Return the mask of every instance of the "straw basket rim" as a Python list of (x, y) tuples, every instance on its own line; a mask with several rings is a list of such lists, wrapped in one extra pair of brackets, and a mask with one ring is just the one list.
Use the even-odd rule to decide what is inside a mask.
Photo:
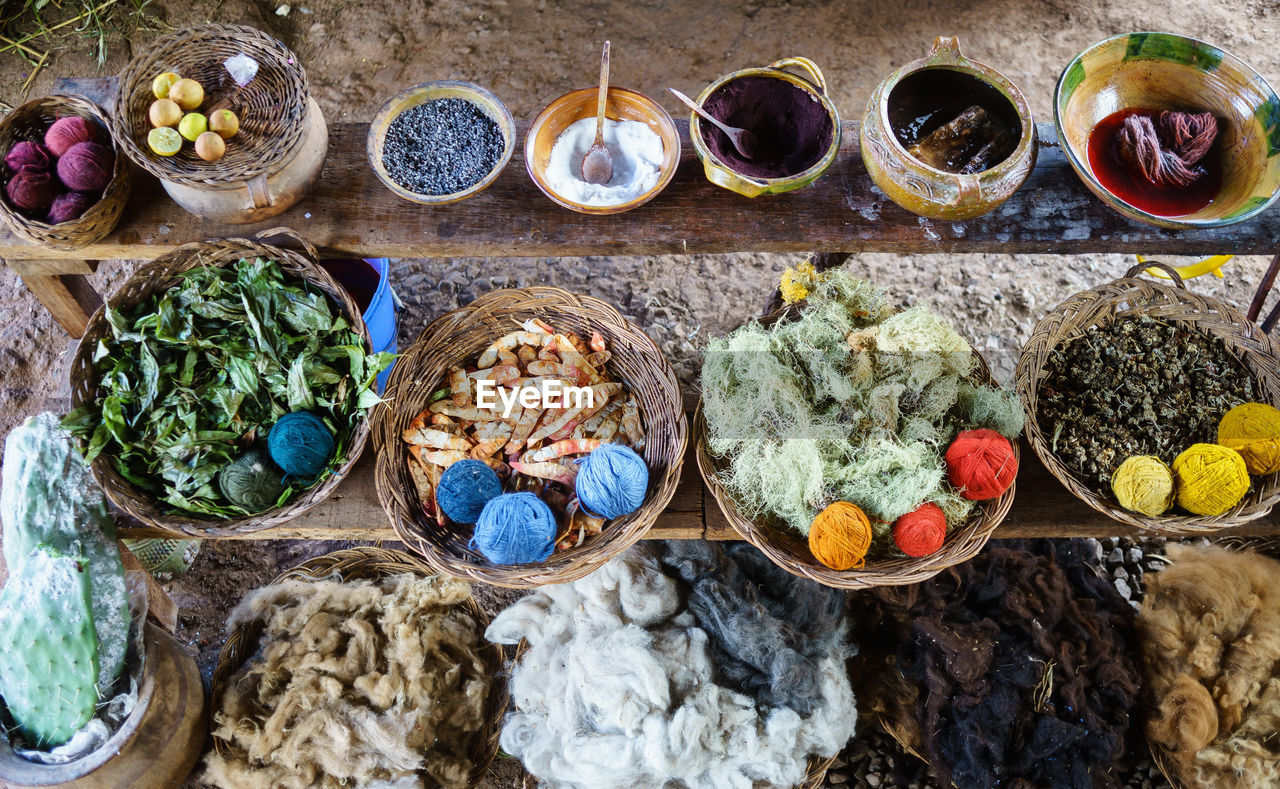
[[(379, 545), (346, 548), (307, 560), (277, 575), (268, 585), (275, 585), (287, 580), (321, 581), (336, 578), (340, 580), (365, 579), (377, 580), (405, 573), (426, 577), (438, 574), (436, 570), (416, 557), (402, 551), (385, 548)], [(487, 642), (482, 635), (492, 618), (472, 595), (462, 605), (476, 620), (480, 636), (478, 651), (482, 652), (493, 679), (486, 704), (484, 723), (469, 751), (473, 764), (468, 781), (468, 787), (477, 786), (498, 754), (502, 719), (508, 705), (510, 696), (504, 673), (506, 650), (500, 645)], [(210, 680), (209, 731), (214, 731), (219, 700), (228, 682), (253, 656), (261, 634), (260, 622), (256, 633), (250, 628), (238, 627), (228, 632)], [(223, 753), (223, 742), (211, 736), (213, 751)]]
[[(1133, 267), (1124, 276), (1077, 293), (1057, 305), (1039, 321), (1022, 350), (1015, 375), (1015, 388), (1024, 406), (1027, 440), (1045, 467), (1073, 495), (1101, 514), (1151, 534), (1169, 537), (1206, 535), (1268, 515), (1280, 498), (1280, 474), (1253, 478), (1247, 496), (1228, 512), (1218, 516), (1164, 515), (1153, 517), (1126, 510), (1088, 487), (1057, 456), (1037, 422), (1038, 392), (1051, 352), (1093, 326), (1131, 315), (1156, 313), (1162, 320), (1173, 321), (1221, 340), (1253, 376), (1261, 396), (1272, 402), (1280, 402), (1280, 354), (1272, 339), (1238, 310), (1214, 298), (1189, 291), (1175, 270), (1162, 264), (1147, 262)], [(1170, 286), (1137, 277), (1138, 272), (1154, 266), (1167, 270), (1176, 284)]]
[[(368, 330), (352, 297), (317, 262), (316, 249), (293, 231), (283, 227), (262, 231), (255, 239), (229, 238), (186, 244), (137, 269), (92, 315), (72, 357), (69, 374), (73, 410), (95, 398), (99, 382), (93, 358), (98, 341), (111, 336), (106, 309), (129, 309), (144, 299), (171, 288), (179, 275), (200, 266), (229, 266), (244, 257), (260, 256), (276, 261), (285, 273), (322, 291), (337, 306), (368, 349), (372, 347)], [(104, 455), (95, 458), (90, 469), (112, 503), (127, 514), (148, 525), (178, 537), (216, 538), (241, 536), (281, 525), (325, 500), (349, 474), (362, 453), (370, 433), (370, 416), (367, 411), (351, 425), (346, 459), (320, 483), (298, 495), (291, 503), (256, 514), (228, 520), (204, 519), (189, 513), (167, 513), (151, 494), (141, 491), (121, 475)], [(288, 237), (302, 244), (302, 251), (272, 246), (258, 239)]]
[[(56, 224), (29, 218), (8, 204), (8, 200), (0, 197), (0, 216), (14, 233), (24, 239), (49, 248), (65, 251), (76, 250), (100, 240), (112, 232), (118, 224), (131, 191), (132, 174), (128, 158), (114, 132), (110, 119), (101, 107), (81, 96), (55, 93), (22, 104), (0, 120), (0, 150), (7, 151), (15, 143), (23, 140), (40, 141), (32, 138), (31, 129), (47, 119), (73, 115), (91, 120), (99, 127), (106, 139), (99, 142), (110, 145), (114, 155), (111, 179), (97, 202), (76, 219)], [(1, 177), (6, 184), (11, 176), (5, 168)]]
[[(132, 161), (162, 181), (199, 189), (227, 187), (268, 175), (296, 156), (306, 137), (309, 91), (306, 75), (296, 55), (277, 38), (250, 26), (206, 22), (189, 26), (153, 41), (119, 72), (115, 110), (111, 118), (112, 132)], [(223, 87), (223, 78), (215, 89), (203, 83), (207, 98), (216, 93), (229, 94), (239, 102), (240, 132), (228, 142), (226, 154), (216, 162), (203, 162), (187, 145), (174, 157), (151, 154), (142, 141), (151, 127), (147, 111), (154, 98), (150, 82), (163, 71), (180, 73), (196, 68), (219, 72), (223, 58), (237, 54), (249, 55), (260, 65), (253, 81), (243, 88)]]
[[(730, 492), (720, 483), (719, 476), (727, 463), (712, 454), (707, 444), (708, 435), (702, 400), (700, 396), (694, 418), (693, 431), (698, 469), (709, 492), (732, 527), (784, 570), (833, 588), (855, 590), (919, 583), (950, 567), (967, 561), (977, 555), (1011, 509), (1017, 486), (1017, 480), (998, 498), (975, 502), (978, 510), (963, 524), (950, 530), (941, 549), (926, 557), (915, 558), (906, 556), (867, 562), (862, 569), (837, 571), (824, 566), (813, 557), (804, 539), (784, 527), (757, 523), (742, 512)], [(985, 359), (975, 347), (972, 352), (977, 365), (970, 379), (984, 384), (996, 385)], [(760, 320), (766, 324), (779, 320), (801, 308), (793, 306), (777, 310)], [(1010, 441), (1016, 462), (1021, 463), (1020, 441)]]
[[(687, 421), (675, 372), (654, 342), (612, 306), (595, 297), (574, 294), (560, 288), (543, 286), (493, 291), (432, 321), (394, 366), (384, 397), (386, 401), (375, 409), (373, 435), (376, 458), (375, 483), (380, 502), (401, 542), (439, 571), (467, 579), (510, 588), (526, 588), (575, 580), (591, 573), (640, 539), (659, 517), (677, 490), (687, 440)], [(592, 329), (602, 332), (612, 354), (610, 363), (613, 379), (623, 382), (636, 400), (647, 431), (645, 448), (640, 451), (649, 468), (650, 489), (642, 507), (633, 513), (611, 521), (601, 534), (589, 538), (583, 545), (553, 554), (546, 562), (523, 565), (494, 565), (466, 545), (464, 536), (426, 522), (407, 469), (408, 451), (400, 435), (426, 406), (430, 393), (442, 385), (448, 366), (474, 357), (492, 342), (532, 316), (542, 318), (558, 330), (588, 335)]]

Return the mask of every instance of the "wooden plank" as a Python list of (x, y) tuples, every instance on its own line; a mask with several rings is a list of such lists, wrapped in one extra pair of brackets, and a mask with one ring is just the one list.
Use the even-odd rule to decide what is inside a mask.
[[(1280, 211), (1273, 210), (1244, 224), (1212, 230), (1181, 233), (1142, 225), (1123, 218), (1090, 194), (1067, 164), (1051, 124), (1039, 123), (1040, 149), (1037, 165), (1024, 187), (1002, 206), (985, 217), (961, 222), (926, 221), (896, 206), (872, 185), (859, 156), (857, 122), (843, 126), (841, 152), (833, 168), (813, 186), (784, 195), (747, 199), (708, 183), (690, 145), (685, 144), (677, 174), (665, 192), (646, 205), (615, 216), (589, 216), (562, 209), (539, 192), (526, 173), (518, 154), (488, 190), (455, 205), (428, 207), (404, 201), (382, 186), (366, 163), (366, 124), (336, 124), (331, 127), (329, 153), (313, 193), (284, 214), (260, 224), (230, 226), (202, 221), (181, 211), (165, 194), (156, 181), (141, 171), (119, 228), (104, 240), (78, 252), (60, 253), (32, 245), (6, 231), (0, 232), (0, 258), (80, 258), (150, 260), (188, 242), (231, 235), (246, 235), (278, 224), (292, 227), (323, 248), (341, 255), (421, 258), (471, 256), (523, 257), (726, 252), (858, 252), (935, 253), (958, 252), (1050, 253), (1140, 252), (1147, 254), (1237, 253), (1272, 254), (1280, 247)], [(679, 121), (685, 139), (688, 124)]]
[(10, 268), (20, 275), (88, 275), (94, 273), (98, 266), (98, 260), (73, 259), (15, 259), (7, 262)]
[(68, 334), (75, 338), (83, 336), (90, 316), (102, 305), (101, 297), (82, 274), (62, 274), (54, 275), (32, 274), (19, 274), (23, 282)]

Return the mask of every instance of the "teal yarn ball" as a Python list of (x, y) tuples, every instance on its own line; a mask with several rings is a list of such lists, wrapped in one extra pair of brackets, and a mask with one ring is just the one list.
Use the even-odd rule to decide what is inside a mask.
[(251, 513), (257, 513), (270, 509), (275, 505), (285, 488), (280, 472), (260, 449), (253, 448), (222, 468), (218, 478), (219, 487), (225, 498), (233, 504)]
[(496, 472), (483, 462), (475, 459), (465, 459), (454, 463), (445, 470), (437, 487), (436, 501), (447, 517), (455, 523), (470, 525), (476, 523), (487, 503), (502, 494), (502, 484)]
[(589, 514), (608, 519), (624, 516), (638, 509), (643, 503), (647, 492), (649, 471), (644, 460), (631, 448), (618, 444), (603, 444), (581, 461), (575, 484), (575, 490), (580, 504)]
[(300, 479), (312, 479), (318, 476), (328, 465), (334, 453), (335, 443), (334, 435), (320, 418), (309, 412), (299, 411), (284, 415), (275, 423), (268, 434), (267, 443), (271, 459), (289, 476)]
[(473, 549), (478, 550), (490, 561), (496, 564), (526, 564), (544, 561), (552, 555), (557, 530), (556, 520), (549, 506), (535, 494), (526, 491), (504, 494), (492, 499), (485, 505), (475, 525), (473, 537), (470, 544)]

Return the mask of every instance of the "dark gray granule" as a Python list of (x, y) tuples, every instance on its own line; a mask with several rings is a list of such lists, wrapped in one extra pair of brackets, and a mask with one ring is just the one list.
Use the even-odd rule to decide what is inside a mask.
[(436, 196), (455, 193), (471, 187), (490, 173), (502, 155), (505, 143), (500, 127), (473, 103), (460, 98), (447, 98), (429, 101), (401, 113), (390, 123), (384, 142), (383, 167), (393, 180), (404, 188), (419, 194)]

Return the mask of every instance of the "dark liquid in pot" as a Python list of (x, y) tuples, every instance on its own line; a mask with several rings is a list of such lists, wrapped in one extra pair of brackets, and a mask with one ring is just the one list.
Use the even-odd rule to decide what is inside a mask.
[(891, 129), (904, 149), (915, 145), (971, 107), (977, 106), (989, 113), (1004, 132), (1005, 143), (989, 159), (988, 169), (1007, 159), (1016, 149), (1022, 134), (1022, 125), (1015, 106), (1000, 91), (981, 80), (964, 73), (945, 68), (929, 68), (914, 73), (901, 80), (891, 91), (888, 101), (888, 116)]

